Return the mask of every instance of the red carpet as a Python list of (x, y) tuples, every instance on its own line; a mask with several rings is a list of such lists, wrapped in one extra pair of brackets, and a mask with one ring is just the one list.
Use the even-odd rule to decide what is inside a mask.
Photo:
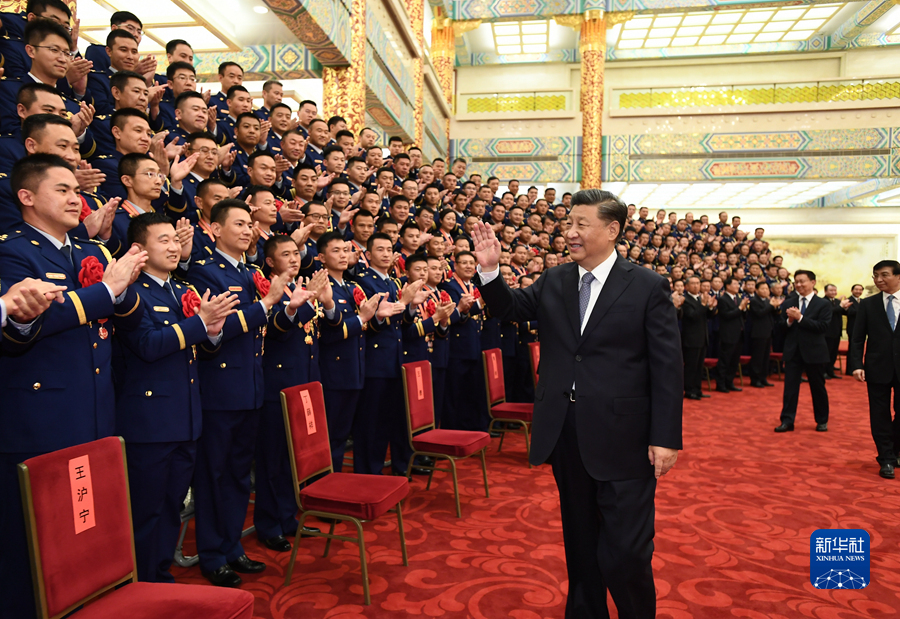
[[(718, 394), (699, 403), (686, 401), (684, 424), (685, 447), (674, 470), (661, 481), (657, 490), (656, 551), (654, 562), (660, 616), (676, 619), (736, 618), (759, 619), (897, 617), (900, 613), (900, 480), (882, 480), (877, 474), (864, 385), (847, 378), (827, 382), (832, 414), (828, 433), (815, 433), (808, 389), (803, 385), (796, 432), (776, 436), (782, 386), (726, 395)], [(556, 489), (549, 466), (527, 469), (522, 441), (515, 436), (498, 455), (495, 440), (488, 454), (491, 499), (485, 499), (477, 460), (461, 464), (463, 519), (456, 519), (451, 485), (441, 473), (426, 493), (422, 479), (414, 479), (412, 495), (403, 507), (410, 567), (402, 566), (394, 515), (365, 525), (373, 605), (364, 607), (357, 547), (336, 542), (328, 559), (322, 558), (325, 540), (303, 538), (291, 587), (282, 587), (289, 554), (271, 553), (250, 536), (244, 539), (249, 556), (269, 563), (263, 575), (244, 577), (244, 587), (255, 594), (257, 618), (446, 617), (537, 619), (563, 617), (567, 585)], [(872, 584), (864, 590), (818, 591), (809, 583), (809, 536), (817, 528), (864, 528), (872, 541)], [(179, 582), (204, 583), (197, 567), (174, 571)]]

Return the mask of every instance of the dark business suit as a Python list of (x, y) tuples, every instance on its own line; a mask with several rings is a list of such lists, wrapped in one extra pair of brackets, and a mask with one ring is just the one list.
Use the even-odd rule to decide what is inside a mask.
[(782, 321), (787, 327), (783, 356), (784, 368), (784, 390), (781, 420), (784, 424), (793, 425), (796, 414), (802, 372), (806, 372), (812, 398), (815, 418), (817, 424), (827, 423), (829, 416), (829, 405), (824, 376), (825, 368), (829, 360), (825, 334), (831, 321), (832, 312), (830, 303), (825, 299), (813, 295), (801, 320), (791, 324), (787, 324), (787, 310), (792, 307), (801, 307), (801, 298), (794, 293), (782, 303)]
[(829, 302), (832, 308), (832, 317), (825, 335), (827, 345), (829, 354), (829, 363), (824, 372), (830, 377), (834, 377), (834, 368), (838, 355), (840, 342), (843, 330), (843, 319), (844, 311), (840, 305), (840, 300), (836, 298), (830, 299), (824, 299)]
[(751, 299), (749, 307), (753, 320), (750, 330), (750, 350), (751, 354), (750, 369), (750, 375), (752, 383), (763, 383), (767, 381), (773, 331), (777, 316), (780, 312), (780, 308), (772, 306), (769, 298), (764, 299), (755, 295)]
[[(848, 299), (850, 302), (850, 306), (844, 311), (847, 317), (846, 330), (848, 342), (852, 341), (853, 331), (860, 306), (861, 300), (851, 295)], [(850, 375), (852, 372), (849, 362), (849, 353), (848, 355), (848, 362), (845, 370), (845, 374)]]
[(684, 365), (684, 390), (687, 395), (701, 395), (702, 387), (702, 370), (708, 344), (708, 319), (716, 314), (717, 309), (710, 309), (702, 304), (699, 298), (694, 298), (690, 293), (686, 293), (684, 302), (681, 308), (682, 320), (682, 335), (681, 340)]
[[(883, 292), (859, 301), (848, 358), (848, 364), (851, 372), (858, 369), (864, 369), (868, 394), (871, 429), (878, 453), (877, 461), (882, 464), (900, 456), (900, 371), (900, 329), (891, 330), (885, 310)], [(891, 394), (893, 390), (895, 418), (891, 419)]]
[(677, 320), (666, 280), (645, 269), (638, 268), (614, 254), (615, 262), (582, 331), (579, 316), (579, 268), (574, 262), (548, 270), (532, 287), (512, 291), (500, 277), (479, 288), (487, 304), (500, 319), (521, 322), (538, 319), (542, 349), (539, 383), (536, 387), (531, 464), (551, 462), (559, 489), (569, 580), (569, 592), (566, 617), (606, 617), (606, 589), (610, 591), (622, 617), (646, 618), (655, 617), (655, 592), (651, 567), (654, 530), (654, 494), (656, 483), (648, 458), (648, 445), (681, 449), (683, 371)]
[(744, 311), (740, 309), (740, 295), (735, 299), (728, 293), (723, 291), (720, 295), (718, 300), (719, 338), (719, 348), (717, 368), (717, 387), (733, 388), (734, 378), (737, 372), (743, 336)]

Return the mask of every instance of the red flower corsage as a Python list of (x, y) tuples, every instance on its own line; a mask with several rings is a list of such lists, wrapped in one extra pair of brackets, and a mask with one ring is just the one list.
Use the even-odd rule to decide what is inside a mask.
[(481, 294), (479, 289), (476, 287), (474, 290), (474, 291), (473, 295), (476, 300), (481, 298)]
[(195, 316), (201, 304), (201, 298), (192, 290), (188, 290), (181, 296), (182, 309), (186, 319)]
[(431, 317), (435, 315), (436, 311), (436, 305), (433, 299), (430, 299), (425, 306), (425, 311), (426, 319)]
[(79, 282), (84, 289), (91, 285), (102, 282), (104, 273), (104, 267), (95, 256), (90, 256), (83, 259), (81, 263), (81, 269), (78, 275)]
[(353, 299), (357, 306), (362, 305), (366, 300), (366, 296), (364, 292), (358, 286), (354, 286), (353, 291)]
[(440, 299), (442, 304), (451, 303), (452, 299), (449, 294), (445, 291), (441, 290), (443, 291), (440, 291)]
[(259, 294), (264, 297), (268, 294), (270, 289), (271, 283), (268, 279), (263, 276), (261, 272), (255, 271), (253, 275), (253, 280)]

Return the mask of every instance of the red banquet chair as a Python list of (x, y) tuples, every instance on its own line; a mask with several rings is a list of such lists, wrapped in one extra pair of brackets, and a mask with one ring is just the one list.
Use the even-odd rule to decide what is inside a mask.
[[(498, 448), (498, 453), (502, 448), (503, 440), (507, 432), (521, 433), (525, 436), (526, 455), (530, 457), (530, 443), (529, 439), (534, 407), (533, 403), (510, 403), (505, 401), (505, 387), (502, 358), (502, 351), (498, 348), (483, 351), (483, 358), (487, 400), (488, 408), (492, 419), (488, 430), (501, 432), (501, 438)], [(505, 424), (501, 428), (496, 424)], [(517, 429), (510, 429), (511, 424)]]
[(780, 380), (782, 377), (783, 353), (779, 352), (770, 352), (770, 361), (774, 361), (776, 364), (776, 368)]
[(420, 455), (449, 460), (450, 468), (440, 468), (436, 466), (422, 467), (430, 469), (426, 490), (430, 488), (434, 471), (451, 472), (456, 503), (457, 516), (461, 517), (459, 489), (456, 464), (456, 460), (467, 458), (477, 453), (481, 459), (486, 497), (490, 497), (486, 469), (485, 452), (492, 439), (487, 432), (435, 429), (431, 365), (429, 361), (421, 361), (402, 365), (402, 372), (409, 439), (413, 451), (407, 470), (407, 479), (411, 475), (414, 458)]
[(532, 342), (528, 343), (530, 363), (532, 372), (533, 383), (536, 389), (539, 379), (538, 371), (540, 360), (540, 342)]
[[(328, 555), (332, 539), (354, 542), (359, 546), (365, 605), (371, 604), (362, 522), (373, 520), (390, 511), (396, 511), (402, 553), (403, 565), (409, 566), (402, 517), (401, 502), (409, 494), (409, 481), (403, 477), (354, 474), (333, 472), (325, 407), (321, 383), (313, 382), (281, 390), (281, 398), (296, 499), (301, 513), (296, 536), (298, 543), (305, 536), (327, 537), (324, 556)], [(328, 533), (302, 531), (307, 516), (315, 516), (332, 522)], [(357, 532), (357, 538), (334, 534), (336, 520), (344, 520), (353, 524)], [(286, 576), (285, 586), (290, 584), (299, 544), (295, 542)], [(325, 473), (329, 474), (314, 481), (309, 481)]]
[[(147, 619), (159, 617), (170, 619), (206, 618), (251, 619), (255, 598), (250, 592), (199, 585), (137, 582), (124, 441), (118, 437), (109, 437), (29, 459), (18, 465), (38, 615), (43, 619), (62, 617), (83, 606), (71, 616), (80, 619)], [(85, 569), (85, 557), (94, 557), (89, 569)]]

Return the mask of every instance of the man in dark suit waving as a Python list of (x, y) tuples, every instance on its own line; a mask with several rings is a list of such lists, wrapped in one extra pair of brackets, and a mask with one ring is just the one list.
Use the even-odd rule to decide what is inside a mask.
[(787, 329), (783, 352), (784, 370), (784, 391), (780, 425), (775, 428), (775, 432), (793, 431), (797, 408), (802, 373), (806, 372), (811, 393), (817, 432), (826, 432), (829, 415), (829, 405), (824, 376), (826, 365), (829, 361), (829, 353), (825, 338), (832, 316), (831, 303), (815, 294), (816, 275), (811, 271), (799, 270), (794, 273), (795, 294), (782, 303), (782, 317)]
[[(900, 463), (900, 414), (896, 413), (900, 404), (898, 397), (900, 390), (900, 329), (896, 329), (900, 310), (900, 261), (884, 260), (873, 266), (873, 280), (880, 292), (860, 301), (851, 337), (848, 364), (855, 378), (866, 383), (868, 393), (871, 429), (878, 453), (877, 460), (881, 466), (879, 475), (890, 480), (895, 477), (895, 468)], [(891, 394), (893, 390), (895, 417), (891, 418)]]
[(534, 465), (550, 461), (559, 489), (569, 582), (566, 618), (608, 616), (606, 601), (609, 589), (621, 619), (655, 618), (656, 596), (651, 565), (654, 531), (654, 496), (657, 479), (673, 466), (682, 443), (682, 396), (683, 374), (678, 327), (667, 281), (649, 270), (638, 268), (619, 257), (614, 248), (624, 229), (627, 206), (612, 193), (591, 189), (573, 195), (570, 217), (573, 224), (565, 236), (573, 262), (551, 269), (529, 288), (511, 290), (499, 275), (500, 244), (492, 229), (479, 222), (474, 229), (475, 251), (481, 269), (479, 290), (494, 316), (519, 323), (538, 320), (542, 350), (540, 380), (535, 391), (534, 429), (530, 460)]

